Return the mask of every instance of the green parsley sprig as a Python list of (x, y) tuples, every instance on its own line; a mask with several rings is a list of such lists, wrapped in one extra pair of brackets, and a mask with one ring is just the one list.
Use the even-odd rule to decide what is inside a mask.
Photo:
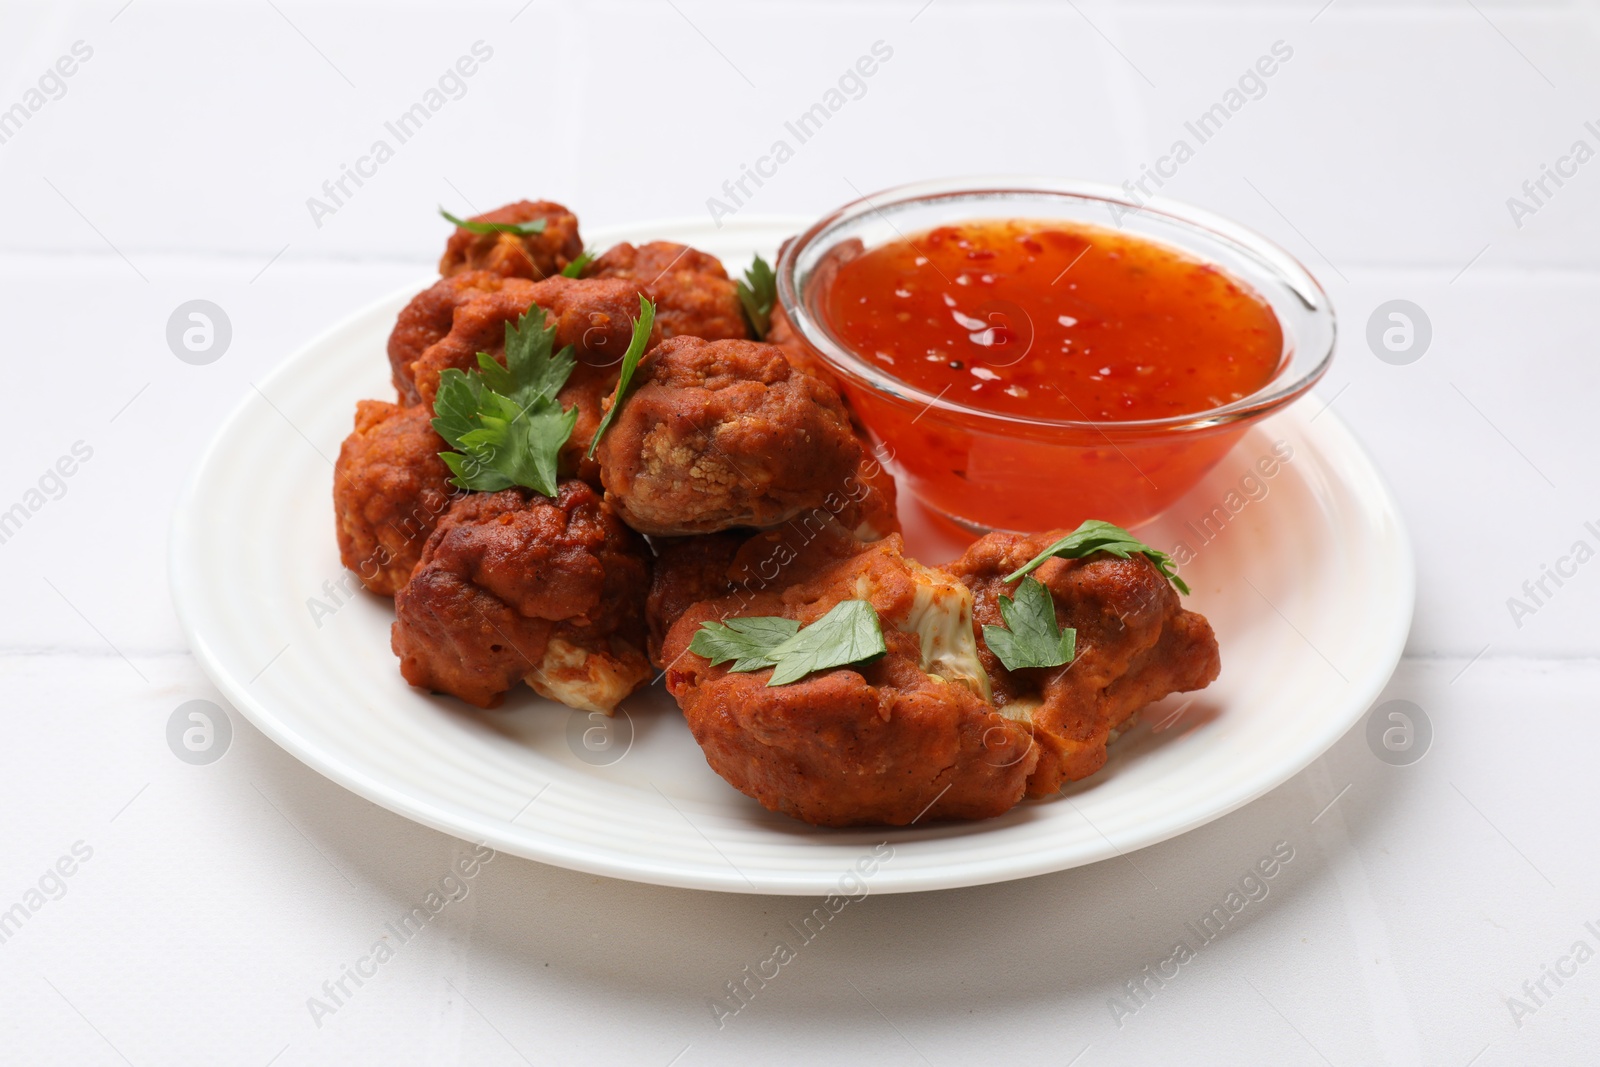
[(1125, 560), (1135, 553), (1145, 555), (1180, 592), (1187, 594), (1191, 591), (1174, 569), (1169, 555), (1138, 540), (1122, 528), (1100, 520), (1087, 520), (1076, 530), (1055, 542), (1003, 580), (1009, 582), (1022, 579), (1014, 598), (1002, 595), (997, 599), (1004, 626), (984, 626), (983, 641), (1008, 670), (1035, 667), (1051, 667), (1072, 663), (1076, 650), (1076, 632), (1072, 627), (1062, 628), (1057, 621), (1053, 599), (1047, 587), (1028, 575), (1050, 558), (1081, 558), (1103, 551)]
[(758, 253), (752, 265), (745, 273), (744, 279), (737, 282), (737, 292), (748, 321), (759, 340), (765, 340), (770, 330), (772, 312), (776, 304), (776, 278), (772, 267)]
[(547, 227), (547, 220), (543, 218), (536, 219), (525, 222), (492, 222), (461, 219), (441, 207), (438, 212), (447, 220), (459, 227), (475, 234), (510, 234), (518, 236), (526, 236), (542, 234)]
[(767, 684), (770, 688), (790, 684), (816, 671), (869, 662), (887, 654), (878, 614), (869, 601), (845, 599), (812, 624), (802, 628), (796, 621), (779, 617), (730, 618), (724, 623), (705, 621), (690, 643), (690, 650), (716, 664), (733, 661), (730, 671), (747, 672), (773, 667), (773, 673)]
[(584, 250), (574, 259), (561, 270), (560, 274), (564, 277), (575, 279), (580, 278), (584, 270), (595, 257), (592, 251)]
[(629, 346), (622, 359), (619, 377), (609, 408), (605, 413), (591, 441), (586, 458), (593, 458), (603, 435), (620, 410), (635, 371), (644, 354), (654, 325), (655, 309), (654, 304), (640, 294), (640, 316), (635, 320)]
[(1078, 529), (1062, 538), (1041, 552), (1026, 564), (1005, 578), (1009, 583), (1025, 576), (1050, 558), (1081, 558), (1097, 552), (1106, 552), (1118, 558), (1126, 559), (1136, 553), (1145, 555), (1170, 582), (1183, 594), (1190, 594), (1190, 589), (1174, 568), (1170, 556), (1135, 538), (1124, 529), (1102, 520), (1086, 520)]
[(1053, 599), (1047, 587), (1035, 579), (1026, 576), (1019, 586), (1015, 598), (1001, 595), (997, 602), (1005, 626), (984, 626), (983, 631), (984, 642), (1008, 670), (1060, 666), (1072, 662), (1075, 655), (1076, 633), (1072, 627), (1062, 628), (1057, 621)]
[(452, 484), (468, 490), (493, 491), (520, 485), (552, 498), (556, 493), (557, 459), (576, 422), (577, 408), (563, 410), (556, 396), (570, 375), (575, 363), (571, 344), (554, 353), (555, 325), (545, 326), (545, 310), (534, 305), (514, 324), (506, 322), (505, 365), (487, 353), (477, 353), (479, 369), (466, 372), (452, 367), (441, 372), (432, 426), (456, 451), (439, 453), (453, 474)]

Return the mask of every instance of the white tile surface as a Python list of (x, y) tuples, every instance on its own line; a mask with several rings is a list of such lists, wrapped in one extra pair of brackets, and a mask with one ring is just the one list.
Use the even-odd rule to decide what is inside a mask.
[[(1600, 963), (1586, 964), (1518, 1027), (1506, 1004), (1600, 920), (1600, 871), (1581, 819), (1600, 799), (1592, 773), (1600, 570), (1585, 568), (1518, 627), (1505, 603), (1600, 519), (1600, 482), (1591, 459), (1600, 268), (1600, 160), (1589, 163), (1518, 229), (1504, 201), (1600, 118), (1597, 5), (1319, 2), (730, 4), (712, 0), (564, 5), (205, 4), (109, 1), (0, 7), (0, 109), (81, 39), (95, 53), (0, 152), (0, 291), (6, 295), (8, 404), (0, 509), (19, 499), (78, 440), (94, 455), (0, 552), (0, 690), (9, 741), (0, 760), (0, 909), (81, 839), (94, 854), (20, 933), (0, 945), (1, 1058), (31, 1063), (652, 1063), (979, 1062), (1136, 1063), (1177, 1052), (1187, 1063), (1585, 1063), (1599, 1031)], [(186, 653), (165, 593), (165, 519), (190, 461), (234, 403), (288, 351), (362, 303), (426, 274), (442, 237), (433, 206), (483, 207), (525, 194), (564, 199), (590, 224), (705, 213), (707, 201), (878, 40), (894, 50), (865, 88), (750, 201), (749, 211), (819, 213), (863, 190), (940, 174), (1036, 170), (1122, 182), (1153, 161), (1277, 39), (1295, 54), (1165, 190), (1256, 225), (1305, 259), (1330, 288), (1344, 326), (1336, 366), (1318, 393), (1363, 439), (1396, 488), (1416, 542), (1421, 587), (1409, 654), (1388, 693), (1423, 705), (1437, 734), (1428, 758), (1407, 769), (1378, 763), (1359, 729), (1294, 781), (1227, 819), (1123, 861), (1005, 886), (861, 902), (721, 1031), (706, 1006), (808, 901), (689, 893), (613, 882), (501, 857), (319, 1029), (305, 1005), (467, 848), (344, 794), (235, 718), (233, 749), (208, 768), (175, 761), (161, 733), (173, 707), (214, 693)], [(1119, 1028), (1107, 1001), (1280, 839), (1297, 851), (1269, 894)], [(413, 140), (318, 228), (304, 203), (480, 39), (495, 53)], [(195, 296), (219, 302), (235, 326), (231, 351), (209, 368), (179, 364), (162, 339), (172, 307)], [(1366, 347), (1367, 317), (1393, 297), (1425, 308), (1435, 340), (1419, 363), (1389, 367)]]

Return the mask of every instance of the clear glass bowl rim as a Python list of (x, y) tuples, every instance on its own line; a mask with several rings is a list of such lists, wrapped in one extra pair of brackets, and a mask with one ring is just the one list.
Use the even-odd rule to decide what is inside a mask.
[[(1262, 416), (1299, 398), (1317, 383), (1331, 364), (1337, 333), (1336, 319), (1327, 294), (1314, 276), (1285, 249), (1253, 230), (1201, 208), (1161, 196), (1142, 203), (1130, 200), (1122, 188), (1100, 183), (1044, 177), (996, 176), (992, 177), (940, 179), (901, 185), (855, 199), (824, 216), (786, 245), (775, 268), (779, 300), (799, 336), (821, 353), (828, 364), (848, 378), (892, 397), (972, 421), (1110, 433), (1205, 429)], [(1287, 381), (1283, 371), (1252, 395), (1205, 411), (1145, 420), (1066, 420), (990, 411), (953, 402), (897, 379), (843, 346), (807, 313), (800, 298), (796, 269), (801, 256), (813, 245), (865, 215), (923, 201), (1031, 197), (1101, 202), (1126, 212), (1158, 216), (1229, 245), (1261, 269), (1263, 276), (1240, 279), (1255, 288), (1270, 280), (1293, 294), (1308, 314), (1327, 323), (1327, 345), (1319, 352), (1301, 352), (1301, 332), (1282, 321), (1288, 343), (1287, 371), (1302, 356), (1313, 364)], [(1023, 209), (1015, 217), (1029, 217)]]

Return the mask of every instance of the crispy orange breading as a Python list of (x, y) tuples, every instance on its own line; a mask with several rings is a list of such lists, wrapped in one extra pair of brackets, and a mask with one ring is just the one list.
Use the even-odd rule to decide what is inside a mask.
[(556, 326), (555, 348), (573, 345), (580, 366), (611, 371), (613, 380), (631, 339), (633, 322), (640, 313), (636, 288), (620, 280), (554, 278), (538, 282), (510, 278), (494, 291), (478, 293), (455, 308), (449, 333), (424, 350), (412, 366), (417, 388), (423, 400), (431, 404), (437, 390), (439, 372), (447, 368), (466, 370), (477, 368), (477, 353), (503, 354), (505, 327), (537, 305), (546, 311), (546, 326)]
[(792, 366), (817, 376), (836, 388), (849, 414), (857, 436), (871, 452), (863, 461), (858, 478), (871, 491), (862, 500), (856, 520), (860, 526), (858, 533), (863, 539), (870, 540), (901, 529), (895, 507), (896, 487), (893, 476), (884, 463), (893, 456), (885, 446), (872, 447), (872, 436), (850, 404), (848, 397), (840, 386), (838, 376), (814, 349), (798, 335), (781, 303), (773, 307), (766, 341), (783, 349)]
[[(846, 540), (824, 541), (791, 562), (792, 584), (753, 593), (746, 589), (689, 607), (670, 628), (661, 654), (670, 664), (666, 681), (714, 771), (766, 807), (816, 825), (843, 826), (989, 817), (1003, 813), (1021, 799), (1037, 758), (1025, 727), (999, 714), (986, 700), (987, 681), (976, 658), (971, 626), (970, 594), (959, 582), (905, 559), (897, 534), (868, 546)], [(769, 687), (770, 669), (736, 674), (688, 650), (700, 623), (738, 616), (783, 616), (810, 625), (844, 599), (867, 599), (878, 612), (888, 652), (874, 662), (816, 672), (789, 686)]]
[(744, 339), (750, 336), (735, 283), (729, 278), (721, 262), (714, 256), (675, 242), (657, 241), (635, 246), (626, 242), (612, 247), (590, 264), (584, 277), (623, 279), (634, 283), (655, 305), (662, 337), (693, 336), (707, 340)]
[(557, 397), (564, 408), (577, 408), (576, 426), (560, 458), (561, 474), (578, 476), (598, 486), (598, 465), (584, 457), (602, 416), (602, 403), (614, 390), (639, 310), (637, 292), (631, 283), (614, 279), (572, 279), (558, 277), (539, 282), (508, 278), (496, 291), (478, 293), (454, 309), (450, 332), (424, 351), (412, 365), (416, 387), (425, 404), (431, 407), (436, 397), (440, 372), (448, 367), (467, 371), (478, 366), (477, 353), (487, 352), (503, 361), (505, 330), (536, 304), (546, 312), (546, 324), (556, 327), (555, 349), (573, 345), (576, 367)]
[(658, 668), (669, 665), (662, 655), (666, 634), (676, 620), (697, 603), (725, 596), (738, 586), (737, 562), (742, 545), (751, 538), (748, 531), (726, 531), (707, 535), (657, 539), (653, 542), (656, 552), (646, 606), (650, 659)]
[(430, 425), (431, 413), (422, 407), (402, 407), (380, 401), (359, 401), (354, 430), (345, 440), (335, 465), (333, 495), (341, 560), (372, 592), (391, 597), (408, 580), (439, 517), (461, 491), (449, 484), (450, 472), (437, 454), (449, 448)]
[(864, 450), (863, 458), (853, 478), (846, 482), (845, 501), (835, 515), (861, 541), (873, 541), (902, 531), (897, 509), (897, 488), (892, 474), (873, 452)]
[(645, 653), (644, 602), (648, 585), (649, 547), (615, 517), (589, 485), (575, 480), (562, 483), (554, 501), (522, 488), (466, 495), (441, 518), (409, 583), (397, 593), (392, 645), (408, 683), (451, 694), (480, 707), (492, 707), (520, 680), (544, 695), (574, 707), (607, 712), (651, 676)]
[(779, 303), (773, 307), (766, 342), (783, 348), (792, 365), (820, 377), (837, 387), (836, 375), (811, 346), (802, 340), (794, 328), (783, 306)]
[(519, 201), (470, 218), (471, 222), (526, 223), (541, 219), (546, 223), (543, 232), (519, 236), (511, 233), (477, 234), (458, 226), (449, 239), (438, 268), (441, 275), (447, 277), (463, 271), (486, 270), (505, 276), (539, 280), (557, 275), (582, 252), (582, 243), (576, 217), (562, 205), (546, 201)]
[(974, 591), (974, 622), (984, 665), (992, 681), (994, 702), (1005, 715), (1029, 725), (1040, 749), (1039, 766), (1029, 784), (1029, 796), (1042, 796), (1096, 772), (1106, 763), (1108, 742), (1142, 707), (1171, 693), (1202, 689), (1217, 677), (1221, 664), (1214, 634), (1204, 616), (1183, 609), (1171, 584), (1143, 554), (1124, 560), (1102, 553), (1083, 559), (1051, 559), (1032, 573), (1051, 592), (1059, 624), (1077, 630), (1075, 659), (1066, 666), (1008, 671), (982, 642), (982, 626), (1003, 624), (997, 597), (1014, 594), (1016, 585), (1003, 579), (1068, 532), (1059, 530), (1030, 536), (996, 533), (980, 538), (947, 570)]
[(411, 366), (424, 350), (450, 333), (456, 309), (478, 295), (499, 291), (508, 279), (492, 271), (465, 271), (442, 279), (416, 296), (400, 313), (387, 345), (392, 378), (402, 404), (413, 405), (423, 400), (416, 387)]
[(635, 375), (635, 385), (601, 443), (597, 456), (608, 498), (632, 527), (650, 535), (683, 535), (739, 527), (771, 527), (824, 504), (830, 494), (845, 494), (863, 460), (863, 447), (835, 390), (820, 379), (792, 368), (781, 349), (755, 342), (677, 337), (664, 342), (647, 355)]

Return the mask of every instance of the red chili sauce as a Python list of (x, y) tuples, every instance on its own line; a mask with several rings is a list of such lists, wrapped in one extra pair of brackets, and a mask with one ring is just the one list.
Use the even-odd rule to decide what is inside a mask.
[(822, 300), (829, 327), (848, 348), (879, 364), (885, 373), (949, 402), (992, 412), (1047, 419), (1132, 421), (1198, 413), (1247, 397), (1271, 380), (1282, 358), (1283, 335), (1277, 318), (1262, 298), (1218, 268), (1149, 240), (1082, 224), (1008, 219), (949, 225), (882, 245), (840, 264)]

